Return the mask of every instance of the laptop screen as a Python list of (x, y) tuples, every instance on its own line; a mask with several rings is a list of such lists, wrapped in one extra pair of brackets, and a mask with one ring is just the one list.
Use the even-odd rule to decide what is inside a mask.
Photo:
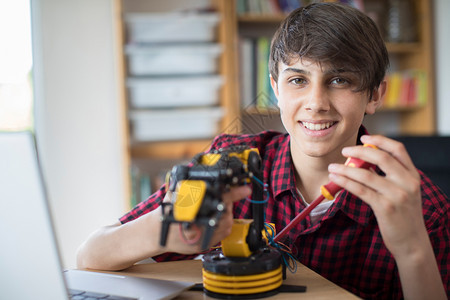
[(61, 265), (54, 233), (52, 227), (43, 183), (38, 163), (34, 139), (30, 132), (17, 132), (15, 133), (0, 133), (0, 272), (0, 291), (2, 299), (66, 299), (67, 295), (61, 271)]

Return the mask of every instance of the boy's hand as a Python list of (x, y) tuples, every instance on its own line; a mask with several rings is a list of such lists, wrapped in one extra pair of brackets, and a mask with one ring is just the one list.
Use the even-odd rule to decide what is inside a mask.
[[(226, 208), (220, 219), (219, 223), (214, 230), (213, 236), (210, 243), (210, 247), (217, 244), (231, 233), (233, 221), (233, 203), (241, 200), (251, 195), (251, 190), (249, 186), (232, 187), (229, 192), (223, 194), (222, 198)], [(199, 231), (203, 232), (203, 228), (199, 228), (194, 225), (192, 229), (183, 230), (184, 240), (180, 234), (179, 223), (170, 224), (171, 227), (169, 231), (166, 248), (165, 246), (165, 251), (186, 254), (191, 254), (198, 253), (208, 249), (202, 249), (200, 247), (202, 240), (201, 238), (196, 242), (192, 244), (187, 243), (186, 240), (195, 240), (198, 234), (204, 234), (199, 232)], [(170, 201), (170, 193), (167, 193), (164, 201)]]
[(422, 246), (428, 237), (423, 218), (420, 181), (420, 176), (409, 156), (403, 144), (382, 136), (362, 136), (361, 141), (378, 147), (379, 149), (359, 146), (347, 147), (342, 150), (343, 155), (355, 157), (376, 165), (387, 175), (383, 177), (368, 170), (349, 167), (339, 164), (331, 164), (329, 168), (331, 180), (358, 197), (370, 205), (377, 219), (384, 243), (396, 259), (407, 256), (414, 255)]
[(362, 136), (361, 141), (378, 147), (379, 149), (359, 146), (343, 148), (342, 152), (344, 156), (350, 156), (358, 158), (378, 166), (387, 175), (381, 176), (365, 169), (354, 168), (337, 164), (331, 164), (329, 168), (331, 180), (355, 195), (370, 205), (374, 212), (384, 243), (395, 259), (402, 285), (404, 299), (446, 299), (445, 290), (432, 247), (425, 225), (422, 212), (421, 179), (403, 144), (385, 137), (377, 135), (378, 136)]

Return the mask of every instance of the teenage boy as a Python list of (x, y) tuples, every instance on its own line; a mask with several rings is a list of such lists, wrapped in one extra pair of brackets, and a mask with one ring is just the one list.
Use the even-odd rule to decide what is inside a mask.
[[(288, 133), (264, 132), (254, 135), (220, 135), (213, 141), (211, 149), (225, 148), (234, 145), (245, 145), (258, 148), (263, 161), (264, 182), (268, 184), (269, 199), (266, 205), (266, 222), (275, 223), (277, 233), (320, 194), (320, 186), (331, 180), (345, 189), (334, 200), (321, 203), (309, 216), (292, 229), (286, 242), (293, 250), (299, 261), (335, 283), (365, 299), (445, 299), (449, 289), (450, 242), (448, 198), (420, 171), (416, 169), (402, 144), (382, 136), (370, 136), (362, 126), (364, 115), (374, 113), (384, 97), (386, 86), (384, 78), (389, 59), (386, 48), (374, 22), (358, 10), (343, 5), (323, 3), (308, 6), (292, 12), (282, 24), (273, 38), (269, 65), (272, 87), (278, 100), (282, 121)], [(116, 224), (99, 229), (81, 246), (78, 255), (78, 267), (114, 270), (125, 268), (140, 260), (151, 257), (158, 261), (193, 258), (201, 250), (199, 245), (188, 245), (171, 229), (166, 247), (159, 247), (161, 202), (171, 200), (163, 185), (161, 189), (120, 219)], [(249, 201), (241, 200), (250, 195), (250, 189), (244, 186), (232, 189), (222, 196), (227, 208), (214, 234), (212, 245), (217, 243), (230, 233), (233, 218), (250, 218)], [(343, 164), (348, 156), (359, 158), (378, 166), (378, 172), (348, 167)], [(362, 147), (360, 143), (369, 143), (379, 148)], [(196, 233), (187, 231), (188, 236)]]

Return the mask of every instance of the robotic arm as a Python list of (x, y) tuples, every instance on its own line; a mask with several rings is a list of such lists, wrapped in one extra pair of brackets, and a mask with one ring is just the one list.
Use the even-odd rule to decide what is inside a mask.
[[(161, 238), (160, 245), (165, 246), (169, 229), (171, 223), (179, 223), (183, 226), (188, 227), (194, 224), (205, 228), (201, 245), (202, 249), (207, 249), (216, 226), (225, 208), (221, 195), (232, 187), (252, 183), (252, 199), (263, 199), (263, 187), (257, 178), (262, 178), (261, 161), (258, 150), (245, 147), (233, 147), (225, 150), (221, 149), (210, 153), (200, 154), (195, 157), (192, 165), (178, 165), (173, 168), (169, 176), (166, 186), (173, 195), (171, 203), (162, 203), (163, 209)], [(262, 238), (261, 233), (264, 226), (263, 216), (264, 212), (263, 204), (252, 203), (253, 221), (248, 227), (248, 234), (246, 238), (250, 251), (254, 253), (262, 244)]]

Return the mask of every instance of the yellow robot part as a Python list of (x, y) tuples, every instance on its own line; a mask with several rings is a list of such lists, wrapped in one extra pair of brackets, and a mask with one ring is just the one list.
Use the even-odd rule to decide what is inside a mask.
[(203, 286), (209, 291), (217, 293), (237, 295), (242, 294), (254, 294), (267, 292), (275, 289), (282, 285), (282, 268), (281, 266), (276, 269), (265, 273), (250, 275), (222, 275), (209, 272), (203, 269)]
[[(207, 153), (201, 157), (200, 164), (211, 166), (215, 165), (219, 161), (221, 157), (221, 153)], [(259, 155), (259, 152), (257, 148), (250, 148), (252, 149), (247, 149), (241, 152), (233, 152), (228, 155), (231, 157), (237, 157), (246, 167), (248, 164), (248, 158), (251, 152), (256, 151)]]
[[(257, 148), (250, 148), (252, 149), (247, 149), (239, 153), (232, 153), (231, 152), (230, 157), (234, 156), (239, 158), (246, 167), (248, 166), (248, 158), (251, 152), (257, 152), (259, 155), (259, 152)], [(246, 171), (248, 171), (247, 168)]]
[(221, 156), (221, 154), (217, 153), (209, 153), (202, 155), (200, 160), (200, 164), (208, 166), (213, 166), (220, 160)]
[(182, 180), (177, 184), (175, 198), (176, 196), (176, 200), (174, 206), (174, 217), (177, 221), (184, 222), (193, 222), (195, 219), (201, 206), (204, 197), (206, 192), (206, 182), (202, 180)]
[(252, 254), (246, 241), (246, 238), (248, 234), (250, 225), (254, 221), (250, 219), (234, 219), (234, 224), (233, 222), (231, 234), (221, 241), (221, 246), (223, 253), (226, 257), (248, 257)]

